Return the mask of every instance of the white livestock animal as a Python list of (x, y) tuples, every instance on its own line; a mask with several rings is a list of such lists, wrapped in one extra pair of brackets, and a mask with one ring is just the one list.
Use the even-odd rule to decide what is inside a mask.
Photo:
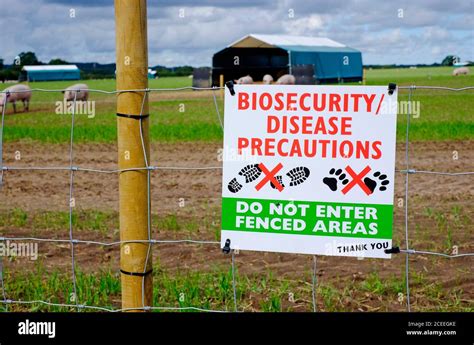
[(276, 84), (287, 85), (294, 85), (296, 81), (296, 80), (294, 76), (290, 74), (284, 74), (286, 75), (282, 75), (276, 82)]
[(463, 75), (467, 75), (469, 72), (469, 68), (467, 67), (462, 67), (454, 69), (452, 75), (454, 76)]
[(274, 80), (272, 76), (268, 74), (267, 74), (265, 75), (264, 75), (263, 79), (263, 83), (266, 84), (271, 84)]
[(3, 111), (3, 105), (8, 103), (12, 103), (15, 114), (16, 112), (16, 101), (22, 101), (23, 105), (24, 111), (29, 111), (29, 102), (31, 98), (32, 94), (31, 90), (29, 86), (24, 84), (16, 84), (5, 89), (4, 92), (0, 94), (0, 111)]
[[(85, 84), (75, 84), (71, 86), (70, 86), (63, 91), (64, 95), (64, 99), (66, 102), (73, 101), (76, 99), (76, 101), (87, 101), (88, 97), (88, 86)], [(77, 92), (77, 97), (76, 95)]]
[(253, 80), (251, 76), (247, 75), (247, 76), (242, 77), (235, 81), (236, 84), (252, 84), (253, 82)]

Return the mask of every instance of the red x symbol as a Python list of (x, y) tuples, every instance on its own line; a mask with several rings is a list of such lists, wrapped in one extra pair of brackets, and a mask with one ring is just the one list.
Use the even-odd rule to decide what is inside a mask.
[(266, 175), (263, 180), (258, 183), (255, 188), (258, 192), (267, 182), (272, 182), (275, 187), (281, 192), (282, 191), (284, 187), (276, 180), (275, 175), (277, 172), (283, 168), (283, 165), (280, 163), (271, 171), (268, 170), (263, 163), (260, 163), (259, 166), (260, 170)]
[(372, 169), (368, 166), (367, 166), (358, 174), (354, 172), (350, 166), (348, 166), (344, 169), (348, 172), (348, 174), (354, 179), (342, 189), (342, 193), (345, 194), (356, 185), (356, 184), (360, 186), (363, 191), (368, 195), (372, 194), (372, 192), (365, 184), (362, 180), (362, 178)]

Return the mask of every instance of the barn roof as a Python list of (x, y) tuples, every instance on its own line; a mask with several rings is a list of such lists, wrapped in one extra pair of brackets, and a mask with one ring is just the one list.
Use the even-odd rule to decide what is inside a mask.
[(279, 48), (291, 51), (337, 51), (341, 52), (345, 51), (349, 51), (353, 52), (358, 50), (356, 50), (336, 41), (327, 38), (303, 36), (283, 35), (251, 34), (243, 37), (227, 46), (229, 48)]
[(26, 65), (24, 66), (23, 66), (22, 70), (29, 72), (50, 71), (74, 71), (79, 70), (77, 66), (75, 65)]

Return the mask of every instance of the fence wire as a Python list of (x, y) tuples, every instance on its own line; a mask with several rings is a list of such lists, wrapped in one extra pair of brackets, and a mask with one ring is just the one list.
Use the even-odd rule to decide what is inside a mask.
[[(187, 239), (152, 239), (151, 212), (151, 172), (162, 170), (194, 171), (207, 170), (222, 170), (222, 166), (150, 166), (144, 141), (142, 121), (140, 117), (140, 137), (145, 166), (122, 169), (102, 169), (74, 165), (74, 140), (75, 114), (77, 95), (81, 90), (75, 90), (71, 120), (69, 152), (69, 166), (58, 166), (54, 167), (38, 166), (20, 167), (3, 165), (3, 133), (5, 125), (5, 112), (9, 93), (16, 91), (7, 92), (4, 100), (0, 125), (0, 192), (7, 171), (69, 171), (69, 239), (63, 239), (43, 238), (31, 236), (0, 236), (0, 241), (29, 241), (53, 243), (66, 243), (70, 245), (73, 289), (73, 298), (69, 300), (75, 303), (55, 303), (43, 300), (20, 300), (8, 299), (5, 284), (3, 257), (0, 255), (0, 280), (3, 299), (0, 301), (8, 312), (8, 306), (13, 304), (24, 305), (40, 305), (75, 309), (79, 311), (86, 310), (109, 312), (120, 312), (137, 310), (150, 311), (175, 311), (228, 312), (230, 310), (216, 310), (197, 307), (149, 306), (145, 304), (145, 275), (142, 282), (142, 306), (135, 308), (113, 308), (80, 304), (78, 299), (77, 288), (75, 246), (80, 245), (94, 245), (106, 247), (119, 246), (130, 243), (139, 243), (148, 244), (147, 256), (143, 270), (146, 273), (153, 245), (170, 244), (188, 244), (217, 246), (220, 250), (220, 242), (214, 241)], [(75, 172), (86, 172), (104, 174), (118, 174), (131, 171), (147, 171), (147, 231), (148, 235), (146, 240), (98, 241), (75, 239), (73, 231), (74, 183)], [(404, 211), (405, 249), (399, 249), (405, 256), (406, 306), (408, 313), (411, 309), (409, 275), (410, 271), (409, 260), (410, 255), (431, 255), (451, 259), (463, 257), (473, 257), (474, 253), (452, 254), (418, 250), (410, 248), (409, 237), (409, 174), (423, 174), (454, 177), (474, 175), (474, 171), (456, 172), (447, 172), (418, 170), (410, 168), (409, 143), (411, 108), (413, 94), (416, 89), (441, 90), (456, 92), (474, 90), (474, 87), (453, 88), (438, 86), (411, 86), (399, 86), (398, 89), (408, 90), (408, 109), (406, 117), (405, 152), (405, 169), (395, 169), (396, 172), (405, 174), (405, 207)], [(129, 92), (143, 92), (140, 116), (143, 112), (145, 101), (150, 92), (194, 90), (198, 91), (211, 90), (219, 127), (224, 131), (224, 125), (216, 97), (216, 91), (223, 88), (217, 87), (206, 88), (192, 87), (181, 87), (179, 88), (152, 88), (108, 91), (97, 89), (89, 89), (90, 92), (112, 95)], [(230, 258), (234, 312), (239, 310), (237, 297), (235, 251), (231, 250)], [(317, 312), (317, 255), (313, 256), (311, 289), (313, 311)], [(60, 89), (54, 89), (32, 88), (32, 92), (61, 92), (66, 90)]]
[(72, 269), (73, 289), (73, 300), (76, 304), (76, 306), (79, 305), (78, 300), (77, 288), (76, 273), (76, 268), (75, 251), (73, 239), (74, 239), (73, 232), (73, 209), (75, 200), (74, 197), (74, 175), (75, 171), (72, 169), (73, 165), (74, 155), (74, 137), (75, 119), (75, 115), (77, 96), (78, 90), (74, 94), (73, 106), (71, 119), (70, 142), (69, 154), (70, 170), (69, 200), (69, 235), (71, 251), (71, 265)]
[[(405, 153), (405, 157), (406, 171), (410, 171), (409, 156), (409, 132), (410, 128), (411, 108), (411, 104), (412, 94), (414, 89), (410, 87), (408, 98), (408, 109), (406, 117), (406, 132)], [(409, 250), (408, 220), (409, 208), (408, 210), (409, 187), (409, 176), (408, 172), (405, 176), (405, 236), (406, 250)], [(411, 311), (410, 296), (409, 273), (409, 256), (408, 251), (405, 257), (405, 271), (406, 289), (407, 311), (409, 312)]]

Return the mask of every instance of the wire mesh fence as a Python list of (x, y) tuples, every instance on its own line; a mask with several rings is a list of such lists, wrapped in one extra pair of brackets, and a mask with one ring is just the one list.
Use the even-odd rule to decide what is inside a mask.
[[(9, 241), (30, 241), (46, 243), (68, 244), (70, 248), (72, 290), (75, 297), (73, 303), (55, 303), (45, 300), (28, 300), (10, 299), (6, 288), (2, 257), (0, 257), (0, 280), (2, 292), (1, 304), (8, 310), (8, 306), (13, 304), (24, 305), (38, 305), (68, 308), (79, 311), (88, 309), (94, 311), (118, 312), (132, 310), (136, 310), (225, 312), (232, 311), (236, 312), (240, 310), (237, 297), (235, 252), (231, 251), (229, 258), (229, 263), (231, 271), (233, 307), (228, 310), (217, 310), (195, 307), (154, 306), (145, 304), (145, 294), (142, 290), (142, 306), (137, 308), (113, 308), (81, 304), (78, 298), (76, 269), (77, 265), (76, 250), (77, 246), (88, 245), (107, 247), (121, 246), (130, 243), (148, 243), (147, 259), (143, 270), (145, 275), (151, 252), (153, 246), (165, 244), (195, 244), (220, 247), (220, 242), (216, 241), (189, 239), (156, 239), (152, 236), (151, 213), (150, 205), (147, 210), (148, 226), (148, 236), (147, 240), (113, 241), (103, 241), (79, 239), (75, 237), (73, 223), (74, 207), (70, 200), (74, 199), (75, 176), (82, 172), (87, 172), (107, 175), (118, 174), (129, 171), (147, 171), (147, 197), (149, 206), (151, 199), (151, 180), (153, 171), (165, 170), (180, 171), (220, 170), (223, 166), (154, 166), (148, 161), (144, 143), (144, 138), (142, 122), (143, 105), (147, 96), (152, 92), (173, 92), (186, 90), (203, 91), (211, 91), (216, 114), (216, 118), (222, 130), (224, 129), (223, 118), (220, 112), (216, 94), (221, 88), (216, 87), (210, 88), (183, 87), (179, 88), (150, 88), (144, 89), (108, 91), (90, 88), (88, 92), (112, 95), (129, 92), (138, 92), (143, 93), (142, 110), (140, 114), (140, 138), (145, 162), (144, 166), (122, 169), (107, 169), (75, 165), (74, 156), (75, 152), (74, 139), (76, 99), (80, 90), (76, 90), (72, 108), (70, 128), (68, 166), (30, 166), (26, 167), (10, 165), (5, 165), (3, 161), (3, 134), (5, 126), (5, 116), (8, 93), (4, 96), (0, 129), (0, 191), (9, 171), (60, 171), (69, 172), (69, 206), (68, 239), (43, 238), (32, 236), (0, 236), (0, 242)], [(441, 90), (453, 92), (460, 92), (474, 89), (474, 87), (453, 88), (437, 86), (400, 86), (399, 89), (408, 91), (408, 110), (406, 116), (405, 151), (404, 156), (405, 160), (404, 169), (395, 170), (404, 176), (404, 191), (405, 195), (404, 212), (404, 221), (405, 249), (392, 249), (394, 253), (405, 253), (406, 310), (411, 312), (410, 289), (410, 273), (409, 256), (414, 255), (431, 255), (449, 259), (474, 256), (474, 253), (450, 254), (438, 252), (418, 250), (410, 246), (409, 200), (410, 190), (410, 175), (419, 174), (457, 177), (474, 175), (474, 171), (453, 172), (418, 170), (412, 168), (410, 158), (410, 120), (412, 116), (411, 106), (414, 95), (416, 89)], [(313, 312), (317, 312), (317, 257), (313, 256), (311, 287), (311, 300)], [(60, 92), (65, 90), (53, 89), (32, 88), (32, 92)], [(143, 288), (145, 276), (143, 275)]]

